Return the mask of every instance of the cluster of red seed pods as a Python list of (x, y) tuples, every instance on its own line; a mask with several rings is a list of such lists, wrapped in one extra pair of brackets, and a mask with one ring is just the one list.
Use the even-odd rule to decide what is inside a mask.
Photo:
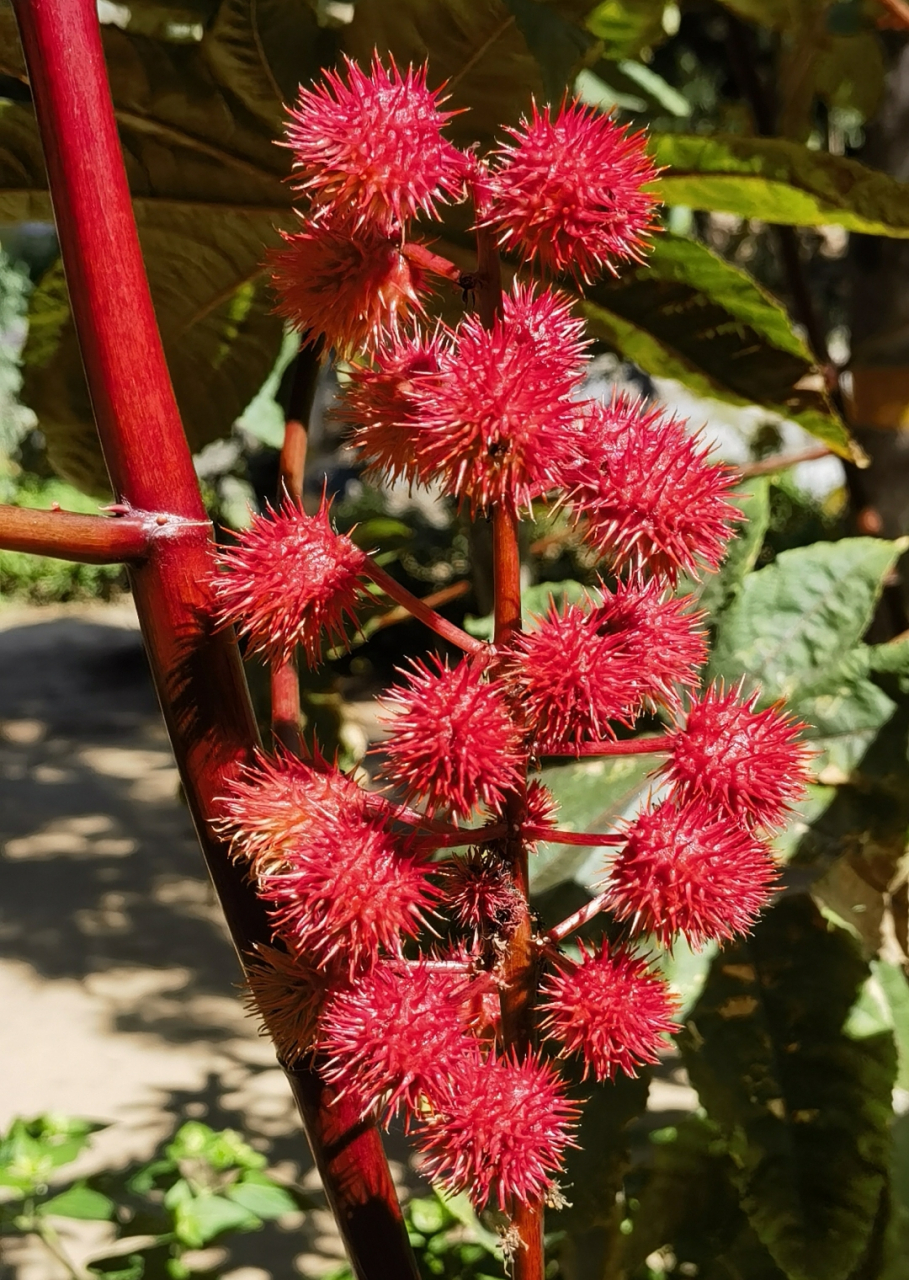
[[(226, 823), (273, 917), (275, 942), (253, 969), (253, 995), (289, 1062), (310, 1056), (328, 1080), (355, 1095), (364, 1113), (403, 1114), (432, 1177), (484, 1204), (534, 1203), (551, 1193), (577, 1118), (558, 1061), (575, 1054), (598, 1081), (654, 1061), (677, 1005), (647, 949), (683, 937), (696, 946), (747, 931), (770, 894), (777, 873), (768, 840), (798, 797), (808, 765), (798, 726), (777, 706), (759, 709), (755, 696), (697, 685), (707, 646), (694, 599), (678, 595), (679, 578), (717, 569), (738, 513), (728, 500), (736, 479), (678, 419), (622, 396), (607, 404), (584, 398), (586, 342), (568, 296), (533, 279), (569, 274), (585, 282), (640, 254), (654, 218), (653, 169), (642, 140), (578, 103), (537, 110), (489, 158), (460, 152), (443, 136), (448, 114), (421, 72), (388, 70), (376, 59), (368, 74), (354, 64), (300, 95), (287, 132), (303, 209), (302, 226), (272, 258), (282, 311), (302, 332), (351, 360), (344, 407), (362, 457), (374, 474), (439, 486), (471, 514), (515, 521), (536, 501), (565, 505), (609, 578), (585, 599), (500, 630), (487, 645), (419, 610), (464, 656), (413, 663), (385, 699), (388, 735), (381, 745), (380, 792), (321, 758), (264, 757), (237, 782), (226, 802)], [(332, 528), (326, 503), (312, 516), (289, 498), (222, 551), (215, 583), (221, 622), (235, 624), (254, 648), (282, 664), (300, 649), (311, 666), (349, 633), (371, 586), (389, 581), (370, 556)], [(536, 938), (519, 866), (540, 839), (560, 840), (552, 796), (532, 772), (542, 756), (616, 754), (642, 748), (662, 753), (653, 800), (617, 831), (588, 839), (605, 846), (602, 895), (574, 919)], [(516, 269), (515, 281), (486, 317), (469, 313), (454, 327), (428, 326), (421, 313), (432, 276), (482, 289), (412, 236), (417, 219), (432, 220), (443, 202), (472, 200), (480, 235), (495, 238)], [(534, 951), (529, 1035), (517, 1038), (500, 1014), (516, 974), (512, 943), (523, 930)], [(600, 913), (611, 922), (610, 938), (567, 955), (562, 944), (572, 927)], [(645, 713), (667, 718), (667, 733), (650, 739), (619, 737)], [(445, 917), (447, 946), (426, 943), (431, 918)]]

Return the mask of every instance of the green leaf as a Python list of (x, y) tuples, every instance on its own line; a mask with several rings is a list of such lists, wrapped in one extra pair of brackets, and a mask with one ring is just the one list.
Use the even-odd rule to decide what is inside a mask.
[(104, 1277), (104, 1280), (141, 1280), (145, 1274), (145, 1259), (139, 1254), (134, 1253), (127, 1255), (119, 1255), (108, 1258), (93, 1260), (87, 1265), (88, 1275)]
[(604, 53), (607, 58), (616, 59), (636, 58), (643, 50), (661, 43), (667, 36), (663, 24), (663, 17), (666, 6), (665, 0), (602, 0), (591, 10), (586, 19), (587, 28), (604, 43)]
[(884, 1028), (892, 1028), (898, 1054), (898, 1071), (896, 1086), (909, 1093), (909, 982), (903, 969), (898, 965), (882, 960), (873, 960), (871, 964), (872, 976), (869, 981), (871, 988), (869, 993), (882, 1014)]
[(43, 1216), (50, 1215), (76, 1219), (93, 1220), (109, 1220), (115, 1212), (114, 1202), (99, 1192), (79, 1183), (39, 1205), (36, 1211)]
[[(289, 167), (289, 155), (274, 145), (274, 130), (244, 110), (230, 90), (220, 87), (207, 60), (212, 41), (215, 62), (221, 47), (210, 33), (199, 45), (181, 46), (144, 39), (105, 25), (104, 42), (117, 118), (126, 155), (135, 211), (162, 336), (190, 444), (195, 451), (228, 431), (272, 368), (283, 334), (262, 266), (266, 247), (276, 242), (275, 224), (289, 224), (291, 193), (282, 180)], [(23, 400), (37, 411), (56, 467), (86, 491), (106, 492), (107, 486), (72, 323), (61, 311), (60, 274), (41, 283), (32, 300), (35, 309), (51, 302), (56, 324), (44, 327), (40, 348), (27, 344)], [(49, 217), (45, 172), (37, 131), (30, 108), (18, 105), (0, 107), (0, 218)], [(280, 93), (271, 85), (276, 112), (280, 110)]]
[(335, 50), (334, 34), (318, 26), (315, 7), (305, 0), (222, 0), (202, 42), (202, 50), (206, 63), (222, 86), (237, 96), (249, 110), (277, 136), (286, 121), (285, 103), (290, 104), (296, 99), (298, 88), (318, 75), (321, 62), (329, 61)]
[(646, 1109), (650, 1075), (645, 1072), (635, 1079), (621, 1074), (614, 1081), (595, 1085), (577, 1083), (568, 1092), (583, 1105), (578, 1137), (579, 1147), (568, 1152), (564, 1176), (560, 1179), (570, 1203), (557, 1212), (547, 1212), (547, 1226), (576, 1233), (598, 1226), (618, 1230), (621, 1214), (617, 1199), (629, 1161), (626, 1132), (627, 1125)]
[(571, 83), (579, 65), (595, 42), (590, 33), (563, 17), (547, 0), (505, 0), (506, 6), (514, 16), (516, 24), (540, 68), (547, 100), (554, 103), (559, 102)]
[(299, 1206), (291, 1194), (284, 1188), (264, 1177), (260, 1179), (248, 1177), (226, 1189), (226, 1197), (260, 1219), (270, 1220), (298, 1210)]
[(33, 1195), (46, 1185), (55, 1171), (76, 1159), (86, 1147), (92, 1133), (105, 1127), (88, 1121), (56, 1115), (51, 1113), (29, 1120), (16, 1118), (0, 1141), (0, 1185), (15, 1189), (24, 1195)]
[(901, 543), (871, 538), (852, 538), (833, 543), (822, 542), (781, 553), (773, 563), (745, 578), (737, 598), (721, 618), (709, 672), (711, 678), (721, 677), (731, 682), (746, 674), (751, 684), (759, 682), (766, 700), (808, 693), (840, 667), (845, 656), (858, 644), (870, 621), (884, 579), (902, 550)]
[(250, 1170), (262, 1170), (267, 1162), (265, 1156), (251, 1148), (238, 1132), (231, 1129), (215, 1130), (199, 1121), (189, 1121), (182, 1125), (166, 1149), (166, 1153), (174, 1162), (202, 1160), (219, 1172), (239, 1168)]
[(904, 1280), (906, 1268), (906, 1259), (909, 1254), (909, 1114), (903, 1113), (895, 1118), (892, 1127), (892, 1153), (890, 1177), (891, 1212), (884, 1243), (884, 1260), (877, 1280)]
[[(747, 575), (753, 570), (770, 522), (769, 482), (765, 477), (748, 481), (748, 493), (733, 497), (733, 502), (742, 511), (742, 522), (738, 527), (719, 572), (707, 576), (698, 594), (700, 607), (716, 618), (727, 609), (738, 595)], [(685, 588), (690, 591), (695, 584), (688, 583)]]
[[(543, 768), (542, 780), (552, 791), (559, 806), (558, 823), (564, 829), (575, 831), (608, 829), (620, 817), (634, 811), (638, 801), (649, 785), (649, 776), (655, 766), (653, 759), (643, 756), (593, 758), (573, 763)], [(543, 843), (530, 863), (532, 891), (538, 895), (568, 880), (588, 889), (602, 877), (603, 849)]]
[(670, 1248), (678, 1263), (697, 1270), (692, 1273), (709, 1280), (786, 1280), (752, 1231), (740, 1207), (732, 1178), (733, 1170), (726, 1144), (717, 1126), (702, 1115), (687, 1116), (681, 1123), (650, 1134), (653, 1149), (652, 1166), (642, 1191), (633, 1199), (623, 1244), (623, 1262), (627, 1272), (645, 1263), (646, 1257), (660, 1249)]
[[(194, 451), (227, 432), (269, 372), (283, 333), (282, 323), (273, 313), (273, 299), (259, 265), (267, 243), (274, 238), (270, 217), (258, 221), (247, 216), (203, 214), (157, 207), (137, 220), (171, 376), (187, 434)], [(29, 335), (23, 354), (23, 401), (37, 413), (54, 468), (80, 488), (102, 494), (108, 487), (95, 432), (75, 329), (67, 312), (61, 322), (61, 267), (46, 273), (32, 295), (30, 312), (38, 322)]]
[(176, 1206), (174, 1217), (174, 1231), (180, 1242), (190, 1248), (200, 1248), (223, 1232), (237, 1230), (244, 1231), (254, 1229), (260, 1225), (259, 1218), (240, 1204), (221, 1196), (210, 1194), (203, 1194), (184, 1201)]
[(657, 164), (669, 168), (658, 182), (659, 195), (665, 204), (732, 213), (742, 217), (796, 226), (839, 225), (862, 234), (909, 238), (909, 185), (853, 160), (810, 149), (799, 143), (786, 140), (719, 135), (705, 136), (665, 134), (652, 136), (651, 143)]
[(751, 1227), (790, 1280), (846, 1280), (865, 1251), (887, 1179), (890, 1096), (897, 1063), (891, 1032), (881, 1032), (856, 1039), (847, 1032), (849, 1013), (868, 973), (854, 943), (844, 932), (829, 929), (807, 897), (783, 899), (765, 915), (750, 939), (726, 947), (713, 964), (705, 992), (689, 1017), (680, 1041), (690, 1076), (709, 1115), (721, 1128), (734, 1163), (733, 1177)]
[(830, 776), (843, 780), (855, 770), (881, 731), (894, 714), (897, 705), (884, 692), (869, 680), (844, 672), (833, 672), (821, 686), (792, 698), (788, 708), (809, 726), (804, 738), (820, 753), (813, 762), (813, 769), (823, 777)]
[[(366, 64), (375, 49), (391, 52), (400, 66), (429, 60), (431, 85), (447, 83), (448, 109), (470, 108), (466, 114), (455, 117), (448, 132), (459, 146), (479, 141), (486, 145), (501, 134), (501, 126), (515, 124), (529, 109), (533, 98), (542, 103), (548, 98), (543, 71), (528, 42), (539, 48), (544, 32), (554, 30), (554, 18), (580, 23), (589, 7), (585, 0), (521, 0), (511, 6), (503, 0), (395, 0), (357, 0), (353, 21), (340, 33), (345, 53)], [(548, 77), (562, 76), (568, 57), (567, 35), (560, 22), (558, 44), (552, 55), (542, 50)]]
[(677, 379), (699, 395), (739, 404), (758, 404), (796, 422), (846, 458), (852, 455), (848, 433), (833, 411), (814, 372), (814, 361), (802, 340), (795, 335), (783, 306), (746, 274), (697, 242), (666, 234), (657, 238), (646, 263), (623, 272), (619, 279), (603, 281), (589, 289), (580, 304), (590, 334), (653, 376)]

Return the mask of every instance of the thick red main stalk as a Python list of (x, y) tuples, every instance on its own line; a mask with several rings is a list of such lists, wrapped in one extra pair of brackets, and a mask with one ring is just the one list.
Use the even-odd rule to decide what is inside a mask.
[[(236, 643), (229, 631), (215, 632), (210, 621), (211, 534), (170, 383), (144, 271), (110, 97), (94, 0), (14, 0), (48, 169), (52, 198), (73, 311), (101, 442), (116, 495), (133, 508), (178, 518), (179, 536), (151, 539), (147, 556), (132, 571), (133, 592), (152, 671), (190, 808), (235, 943), (242, 956), (271, 935), (265, 910), (213, 826), (230, 778), (250, 755), (258, 737)], [(379, 1136), (372, 1125), (357, 1124), (355, 1133), (317, 1077), (301, 1073), (293, 1082), (313, 1149), (360, 1280), (417, 1277)]]
[[(529, 906), (529, 876), (527, 847), (521, 829), (524, 813), (523, 787), (507, 796), (504, 815), (510, 832), (501, 844), (516, 888), (523, 902), (523, 915), (509, 938), (501, 972), (505, 983), (501, 998), (502, 1034), (506, 1049), (521, 1058), (532, 1049), (535, 1037), (534, 1020), (538, 961)], [(492, 510), (494, 598), (494, 644), (505, 645), (522, 626), (520, 549), (517, 518), (500, 505)], [(521, 1240), (512, 1257), (513, 1280), (543, 1280), (545, 1265), (543, 1238), (543, 1206), (541, 1202), (523, 1203), (515, 1198), (510, 1207), (511, 1222)], [(482, 227), (477, 234), (477, 309), (483, 326), (491, 329), (502, 312), (501, 270), (498, 247), (491, 231)]]

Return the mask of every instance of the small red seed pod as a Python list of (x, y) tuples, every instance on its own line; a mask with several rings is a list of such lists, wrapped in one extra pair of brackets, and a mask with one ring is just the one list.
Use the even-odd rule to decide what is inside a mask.
[(286, 952), (259, 943), (246, 968), (250, 1007), (259, 1014), (266, 1030), (271, 1035), (281, 1062), (291, 1067), (312, 1050), (320, 1012), (328, 987), (329, 977)]
[(385, 720), (392, 732), (378, 749), (386, 757), (381, 769), (382, 776), (405, 789), (408, 799), (425, 799), (431, 814), (449, 811), (465, 819), (480, 805), (498, 807), (507, 791), (519, 783), (523, 759), (522, 737), (511, 716), (503, 685), (487, 677), (480, 665), (465, 658), (453, 669), (433, 655), (431, 668), (414, 660), (405, 685), (392, 687), (385, 696), (392, 715)]
[(748, 931), (768, 901), (779, 872), (768, 847), (729, 816), (700, 798), (679, 806), (669, 800), (640, 814), (627, 828), (625, 846), (610, 867), (607, 885), (611, 909), (619, 920), (628, 920), (636, 933), (651, 934), (665, 947), (681, 934), (695, 948), (711, 940), (721, 941)]
[(422, 312), (421, 296), (427, 289), (424, 272), (411, 260), (399, 237), (390, 236), (371, 226), (354, 230), (346, 221), (311, 218), (298, 233), (281, 232), (286, 247), (270, 250), (267, 257), (278, 299), (277, 312), (288, 320), (309, 345), (321, 339), (327, 349), (334, 349), (339, 356), (348, 356), (379, 339), (381, 332), (404, 321), (412, 312)]
[(439, 329), (431, 336), (405, 334), (393, 329), (373, 352), (371, 365), (356, 364), (352, 366), (341, 407), (342, 416), (354, 426), (353, 439), (374, 472), (384, 473), (390, 480), (405, 479), (413, 483), (419, 480), (417, 449), (420, 437), (420, 425), (414, 393), (415, 387), (439, 374), (441, 357), (448, 342)]
[(344, 643), (346, 618), (356, 626), (356, 606), (366, 595), (360, 579), (367, 558), (347, 537), (333, 531), (329, 519), (327, 502), (324, 496), (318, 512), (310, 517), (288, 498), (277, 510), (254, 516), (250, 527), (239, 535), (236, 544), (219, 550), (215, 558), (220, 571), (212, 579), (217, 619), (221, 625), (235, 624), (241, 635), (249, 636), (252, 652), (262, 652), (272, 661), (290, 662), (299, 646), (311, 667), (320, 663), (323, 642)]
[(262, 876), (259, 895), (271, 904), (276, 931), (293, 952), (302, 956), (317, 968), (344, 966), (351, 978), (376, 964), (383, 952), (400, 954), (402, 936), (415, 937), (425, 922), (425, 912), (438, 895), (430, 880), (430, 865), (370, 814), (365, 802), (343, 808), (337, 815), (321, 815), (309, 824), (304, 839), (286, 855), (287, 870)]
[(313, 204), (347, 216), (358, 230), (366, 223), (390, 233), (421, 212), (435, 217), (437, 201), (461, 194), (467, 159), (443, 137), (442, 129), (454, 113), (440, 111), (440, 92), (427, 89), (426, 67), (401, 74), (392, 59), (389, 73), (375, 53), (369, 75), (346, 57), (347, 80), (328, 70), (323, 83), (312, 89), (302, 89), (286, 130), (288, 145), (293, 153), (298, 189), (306, 192)]
[(493, 202), (484, 222), (498, 230), (500, 243), (509, 251), (517, 251), (556, 276), (568, 271), (590, 284), (621, 259), (642, 260), (646, 238), (655, 228), (656, 197), (642, 189), (657, 177), (657, 171), (645, 148), (646, 140), (642, 133), (632, 134), (601, 113), (576, 101), (563, 105), (554, 120), (548, 107), (539, 110), (535, 104), (530, 119), (523, 119), (517, 129), (506, 129), (514, 140), (501, 148), (487, 185)]
[(531, 500), (553, 486), (576, 451), (579, 408), (574, 398), (584, 373), (585, 357), (581, 323), (571, 316), (569, 300), (550, 292), (537, 295), (518, 283), (489, 330), (474, 316), (468, 316), (457, 329), (452, 344), (440, 353), (438, 376), (413, 383), (416, 466), (422, 481), (437, 480), (474, 512), (496, 502), (512, 511), (529, 506)]
[(587, 402), (580, 452), (562, 472), (561, 482), (567, 490), (575, 521), (582, 522), (584, 539), (601, 555), (610, 559), (616, 573), (632, 570), (663, 577), (673, 585), (683, 572), (696, 578), (702, 566), (716, 571), (740, 511), (726, 500), (738, 477), (733, 468), (707, 460), (710, 449), (687, 431), (683, 421), (622, 395), (609, 404)]
[(280, 749), (273, 758), (257, 751), (255, 764), (243, 768), (222, 802), (223, 818), (220, 825), (231, 836), (233, 856), (249, 862), (257, 875), (281, 869), (286, 853), (301, 843), (311, 821), (330, 815), (338, 816), (346, 806), (359, 804), (362, 792), (356, 781), (317, 756), (312, 762), (301, 761)]
[(543, 1029), (563, 1046), (563, 1054), (580, 1054), (584, 1061), (584, 1075), (591, 1071), (598, 1080), (612, 1079), (617, 1071), (634, 1077), (639, 1066), (656, 1062), (662, 1035), (679, 1030), (672, 1016), (678, 1005), (661, 976), (644, 960), (623, 949), (611, 950), (604, 939), (598, 952), (588, 952), (581, 943), (581, 963), (562, 958), (556, 971), (548, 977), (542, 989)]
[(452, 1072), (450, 1089), (436, 1105), (435, 1113), (421, 1126), (419, 1148), (425, 1160), (420, 1168), (431, 1181), (439, 1181), (451, 1192), (467, 1191), (476, 1208), (484, 1207), (492, 1195), (503, 1211), (511, 1197), (525, 1203), (544, 1197), (553, 1187), (552, 1175), (561, 1169), (566, 1148), (576, 1145), (572, 1137), (579, 1108), (564, 1096), (562, 1081), (554, 1067), (535, 1056), (487, 1058), (476, 1052)]
[(423, 961), (407, 965), (385, 960), (328, 1001), (320, 1024), (319, 1047), (327, 1060), (321, 1070), (328, 1083), (351, 1088), (366, 1113), (381, 1103), (388, 1123), (403, 1106), (414, 1112), (423, 1096), (433, 1099), (445, 1089), (450, 1073), (465, 1056), (475, 1051), (476, 1042), (466, 1034), (465, 1019), (469, 1014), (472, 980), (464, 973), (432, 969)]
[(566, 747), (579, 748), (583, 741), (615, 736), (611, 721), (631, 725), (644, 693), (640, 665), (628, 651), (621, 634), (613, 634), (602, 625), (596, 610), (577, 603), (565, 603), (560, 610), (553, 602), (546, 617), (533, 619), (533, 630), (515, 636), (512, 672), (521, 693), (521, 704), (538, 753)]
[(661, 771), (682, 800), (705, 798), (748, 826), (777, 827), (804, 792), (811, 753), (809, 746), (799, 739), (807, 726), (784, 712), (781, 702), (756, 711), (758, 691), (743, 699), (739, 690), (725, 692), (722, 685), (714, 685), (691, 703), (684, 726), (671, 731), (671, 752)]

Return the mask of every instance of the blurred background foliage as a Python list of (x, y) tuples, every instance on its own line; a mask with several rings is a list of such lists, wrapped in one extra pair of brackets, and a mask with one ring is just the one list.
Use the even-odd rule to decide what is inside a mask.
[[(650, 133), (663, 172), (664, 228), (647, 260), (577, 299), (595, 345), (590, 388), (608, 396), (616, 385), (665, 401), (706, 428), (725, 455), (745, 466), (744, 524), (721, 574), (694, 589), (707, 613), (713, 644), (709, 675), (785, 698), (808, 723), (817, 753), (809, 799), (779, 842), (785, 885), (750, 939), (717, 952), (675, 954), (666, 963), (685, 1000), (684, 1029), (658, 1074), (695, 1088), (698, 1100), (647, 1107), (649, 1078), (577, 1088), (592, 1097), (565, 1181), (568, 1205), (548, 1219), (563, 1280), (658, 1280), (906, 1280), (909, 1254), (909, 611), (904, 559), (909, 512), (909, 6), (902, 0), (253, 0), (100, 0), (111, 82), (159, 323), (207, 502), (220, 526), (238, 528), (272, 495), (297, 346), (276, 317), (261, 260), (278, 227), (292, 225), (288, 152), (274, 144), (295, 89), (346, 54), (366, 61), (375, 48), (404, 64), (429, 58), (430, 84), (448, 80), (456, 142), (488, 146), (531, 105), (570, 93)], [(87, 510), (107, 493), (56, 246), (30, 97), (8, 0), (0, 5), (0, 499)], [(380, 491), (364, 481), (332, 408), (344, 367), (322, 372), (311, 422), (307, 491), (314, 499), (327, 483), (338, 521), (421, 596), (442, 592), (445, 611), (483, 635), (490, 607), (487, 529), (467, 523), (438, 495)], [(427, 645), (419, 627), (376, 615), (322, 683), (304, 690), (311, 732), (356, 756), (344, 707), (388, 679), (401, 658)], [(597, 829), (632, 812), (650, 786), (646, 763), (634, 758), (544, 765), (567, 827)], [(598, 570), (558, 514), (539, 511), (524, 540), (528, 609), (594, 585)], [(465, 1233), (456, 1208), (429, 1199), (408, 1219), (426, 1274), (468, 1278), (503, 1274), (482, 1226)], [(122, 590), (119, 574), (0, 555), (0, 593), (47, 601)], [(592, 896), (603, 870), (599, 853), (543, 845), (534, 865), (540, 918), (554, 921)], [(472, 251), (465, 211), (451, 210), (438, 249), (467, 265)], [(438, 297), (446, 315), (460, 301)]]

